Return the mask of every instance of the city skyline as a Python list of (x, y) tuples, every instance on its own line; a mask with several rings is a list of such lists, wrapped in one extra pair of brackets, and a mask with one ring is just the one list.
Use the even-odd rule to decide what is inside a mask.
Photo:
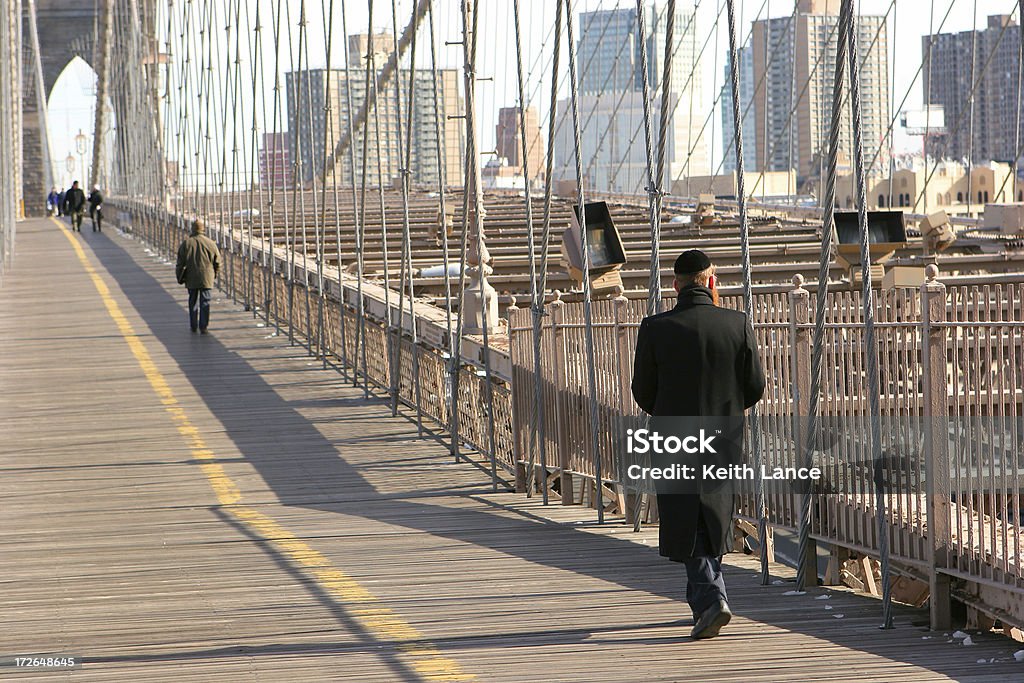
[[(707, 119), (705, 132), (712, 173), (721, 164), (723, 152), (722, 101), (711, 112), (711, 104), (724, 86), (727, 43), (724, 10), (706, 0), (697, 8), (698, 40), (707, 42), (700, 64), (703, 83), (702, 101), (696, 107)], [(477, 95), (481, 151), (494, 150), (498, 109), (517, 104), (514, 64), (504, 62), (514, 47), (513, 36), (506, 30), (497, 39), (482, 41), (478, 75), (493, 76), (494, 80), (479, 83)], [(523, 20), (523, 53), (532, 55), (524, 66), (527, 82), (527, 106), (535, 108), (542, 123), (547, 120), (550, 56), (555, 3), (526, 2)], [(897, 3), (888, 18), (890, 30), (889, 53), (890, 70), (895, 70), (893, 116), (921, 62), (921, 37), (929, 33), (930, 13), (923, 3), (916, 11), (905, 3)], [(66, 156), (66, 130), (91, 132), (91, 118), (72, 102), (74, 87), (64, 87), (50, 99), (51, 149), (57, 160)], [(458, 9), (455, 0), (441, 0), (435, 4), (438, 66), (461, 68), (461, 49), (443, 46), (445, 41), (458, 40), (459, 25), (439, 19)], [(951, 9), (941, 32), (948, 33), (972, 29), (971, 3), (960, 3)], [(510, 11), (505, 3), (486, 3), (482, 9), (481, 23), (487, 25), (509, 25)], [(982, 0), (977, 3), (977, 27), (984, 28), (987, 15), (1012, 11), (1017, 3)], [(749, 34), (750, 23), (762, 3), (738, 2), (737, 21), (742, 38)], [(897, 153), (920, 150), (920, 138), (910, 138), (897, 125), (893, 143)], [(349, 6), (347, 19), (350, 33), (365, 32), (365, 7)], [(313, 67), (322, 66), (326, 59), (321, 40), (309, 40), (306, 47), (310, 53), (302, 59)], [(578, 12), (611, 7), (627, 8), (633, 3), (586, 0), (573, 5)], [(87, 90), (95, 77), (82, 63), (66, 74)], [(913, 109), (921, 107), (922, 77), (918, 77), (902, 108)], [(862, 12), (884, 14), (891, 8), (888, 0), (866, 0), (859, 5)], [(298, 59), (282, 41), (279, 59), (282, 73)], [(392, 29), (390, 12), (378, 11), (373, 24), (376, 31)], [(932, 24), (937, 29), (952, 0), (937, 0)], [(771, 17), (786, 18), (792, 11), (792, 3), (771, 3)], [(336, 39), (331, 64), (344, 65), (345, 41)], [(409, 1), (399, 2), (398, 31), (403, 29), (411, 5)], [(424, 29), (416, 63), (429, 64), (429, 50), (422, 46), (429, 35)], [(307, 19), (310, 27), (323, 25), (317, 7), (309, 6)], [(264, 63), (274, 65), (273, 50), (264, 45)], [(568, 69), (563, 48), (560, 72)], [(278, 131), (287, 130), (279, 117)], [(567, 93), (567, 83), (562, 82), (560, 92)], [(271, 132), (269, 114), (265, 132)], [(716, 14), (721, 18), (713, 32)], [(293, 24), (296, 17), (285, 18)]]

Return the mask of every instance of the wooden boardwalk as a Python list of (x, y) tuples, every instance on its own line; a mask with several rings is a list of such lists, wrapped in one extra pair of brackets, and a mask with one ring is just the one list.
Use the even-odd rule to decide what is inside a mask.
[(354, 388), (228, 301), (215, 299), (211, 336), (190, 335), (173, 270), (142, 245), (114, 233), (69, 235), (48, 220), (20, 224), (15, 265), (0, 291), (0, 584), (4, 602), (0, 656), (61, 652), (85, 658), (75, 671), (0, 675), (45, 680), (120, 681), (816, 681), (1024, 680), (1024, 665), (1011, 656), (1024, 646), (996, 635), (973, 635), (974, 647), (927, 630), (924, 611), (896, 609), (896, 630), (881, 632), (878, 601), (844, 591), (820, 589), (790, 597), (792, 571), (774, 566), (776, 585), (759, 586), (751, 557), (727, 557), (731, 603), (738, 616), (719, 639), (690, 643), (683, 568), (657, 557), (655, 530), (634, 534), (618, 523), (597, 527), (591, 511), (575, 507), (545, 506), (516, 494), (492, 492), (483, 472), (451, 461), (446, 449), (434, 440), (416, 438), (415, 424), (405, 417), (392, 418), (385, 403)]

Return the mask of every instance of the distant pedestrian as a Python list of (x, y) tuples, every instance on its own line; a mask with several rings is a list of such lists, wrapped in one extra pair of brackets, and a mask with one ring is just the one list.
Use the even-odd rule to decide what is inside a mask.
[[(742, 415), (762, 398), (765, 380), (752, 328), (745, 314), (718, 306), (714, 267), (707, 255), (697, 249), (683, 252), (674, 264), (674, 284), (679, 300), (673, 309), (644, 319), (638, 331), (632, 389), (638, 407), (656, 418), (728, 418), (739, 427), (732, 451), (739, 457), (742, 449)], [(733, 484), (724, 483), (720, 486), (683, 493), (664, 493), (658, 489), (660, 555), (685, 564), (687, 575), (686, 595), (696, 623), (690, 636), (697, 639), (714, 637), (732, 618), (720, 563), (731, 542), (731, 527), (735, 504)], [(727, 440), (724, 449), (731, 448)]]
[(70, 216), (72, 226), (74, 230), (80, 232), (81, 225), (83, 218), (86, 202), (86, 198), (84, 192), (79, 187), (78, 181), (74, 181), (71, 188), (66, 193), (63, 202), (62, 209), (65, 215)]
[(53, 187), (47, 197), (46, 203), (47, 215), (50, 216), (59, 215), (59, 207), (60, 197), (56, 187)]
[(66, 191), (62, 187), (58, 194), (57, 209), (57, 216), (63, 216), (64, 214), (63, 208), (66, 195)]
[(93, 189), (88, 198), (89, 208), (89, 213), (93, 226), (93, 231), (101, 231), (102, 225), (102, 210), (103, 196), (98, 185), (93, 187)]
[(209, 323), (211, 292), (220, 268), (220, 252), (215, 242), (205, 235), (205, 224), (197, 218), (192, 225), (191, 236), (185, 239), (179, 247), (177, 254), (176, 275), (178, 283), (186, 286), (189, 293), (188, 305), (191, 331), (206, 334)]

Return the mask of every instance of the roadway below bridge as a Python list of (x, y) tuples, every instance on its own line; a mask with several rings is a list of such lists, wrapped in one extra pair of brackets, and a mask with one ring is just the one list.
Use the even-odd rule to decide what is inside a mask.
[(895, 630), (882, 632), (879, 601), (844, 590), (822, 588), (791, 596), (793, 571), (773, 564), (771, 585), (760, 586), (753, 557), (727, 555), (726, 572), (735, 619), (718, 639), (691, 643), (682, 567), (657, 556), (657, 529), (595, 524), (592, 510), (492, 491), (485, 473), (468, 463), (455, 463), (441, 442), (417, 436), (416, 423), (406, 415), (393, 416), (382, 396), (369, 396), (229, 300), (215, 297), (210, 335), (192, 335), (172, 266), (142, 244), (116, 232), (72, 234), (53, 220), (21, 223), (14, 266), (0, 292), (0, 501), (0, 573), (4, 597), (3, 655), (61, 653), (82, 658), (81, 669), (49, 674), (81, 681), (681, 681), (857, 680), (862, 681), (1009, 681), (1024, 678), (1024, 664), (1011, 656), (1023, 646), (993, 634), (972, 634), (975, 646), (928, 630), (926, 612), (897, 606)]

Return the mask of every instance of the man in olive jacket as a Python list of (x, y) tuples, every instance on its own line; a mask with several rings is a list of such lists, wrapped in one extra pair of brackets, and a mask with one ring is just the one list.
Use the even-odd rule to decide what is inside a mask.
[[(674, 267), (674, 286), (680, 298), (674, 309), (643, 319), (638, 333), (632, 389), (636, 404), (651, 416), (730, 419), (740, 426), (745, 410), (760, 401), (766, 383), (751, 326), (744, 313), (719, 307), (713, 265), (705, 253), (691, 249), (678, 257)], [(658, 493), (660, 555), (685, 564), (687, 575), (687, 599), (696, 621), (691, 637), (698, 638), (714, 637), (731, 618), (720, 561), (730, 545), (732, 516), (735, 508), (734, 485), (728, 481), (688, 493)], [(734, 440), (737, 452), (741, 449), (742, 437)]]
[(178, 283), (186, 286), (189, 293), (189, 316), (191, 331), (206, 334), (209, 320), (211, 292), (220, 268), (220, 254), (216, 243), (205, 235), (205, 224), (200, 220), (195, 220), (192, 225), (192, 234), (180, 244), (177, 254), (176, 273)]

